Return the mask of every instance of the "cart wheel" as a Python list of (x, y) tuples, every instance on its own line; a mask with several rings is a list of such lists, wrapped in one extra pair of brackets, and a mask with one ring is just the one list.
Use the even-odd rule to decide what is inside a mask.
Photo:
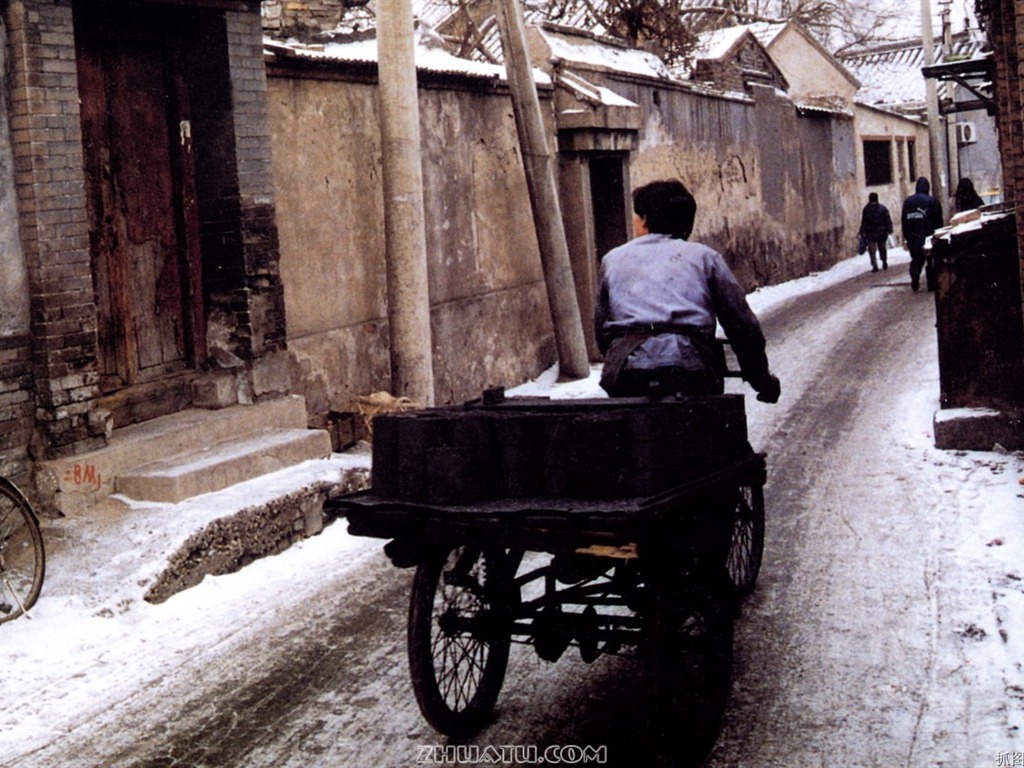
[(414, 693), (425, 719), (437, 730), (449, 736), (466, 735), (481, 728), (490, 716), (503, 682), (511, 644), (511, 575), (505, 572), (507, 560), (501, 549), (465, 547), (436, 554), (418, 566), (412, 588), (408, 633), (408, 649)]
[(706, 593), (683, 599), (678, 611), (655, 609), (649, 621), (647, 668), (654, 705), (653, 717), (661, 749), (674, 765), (688, 765), (704, 757), (716, 740), (728, 698), (731, 682), (733, 643), (732, 613), (711, 595)]
[(762, 561), (765, 532), (765, 516), (763, 487), (759, 485), (739, 487), (735, 506), (732, 539), (726, 563), (727, 570), (738, 595), (745, 596), (753, 590), (758, 576)]

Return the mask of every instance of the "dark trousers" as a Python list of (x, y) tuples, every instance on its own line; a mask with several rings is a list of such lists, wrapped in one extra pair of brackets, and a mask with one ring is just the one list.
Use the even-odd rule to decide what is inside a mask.
[(879, 240), (868, 240), (868, 252), (872, 268), (877, 267), (876, 256), (876, 250), (884, 267), (887, 265), (887, 236)]
[(723, 379), (717, 373), (708, 370), (694, 371), (675, 366), (650, 369), (628, 369), (621, 371), (609, 393), (613, 397), (668, 397), (678, 395), (711, 395), (722, 394), (724, 387)]
[(924, 241), (912, 240), (907, 239), (907, 247), (911, 257), (910, 270), (911, 283), (914, 290), (918, 290), (921, 273), (924, 269), (928, 291), (934, 291), (936, 282), (931, 252), (925, 253)]

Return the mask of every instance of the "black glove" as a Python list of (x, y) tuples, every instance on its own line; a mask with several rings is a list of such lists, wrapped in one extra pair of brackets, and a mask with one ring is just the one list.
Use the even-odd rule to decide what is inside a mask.
[(757, 390), (757, 400), (767, 403), (777, 403), (782, 389), (778, 378), (770, 373), (766, 378), (758, 383)]

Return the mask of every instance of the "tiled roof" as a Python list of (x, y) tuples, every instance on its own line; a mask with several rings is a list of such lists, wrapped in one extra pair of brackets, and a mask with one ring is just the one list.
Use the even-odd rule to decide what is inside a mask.
[[(911, 108), (924, 103), (926, 90), (921, 68), (925, 66), (923, 45), (919, 39), (912, 39), (840, 55), (839, 59), (862, 83), (856, 100), (878, 106)], [(942, 41), (935, 42), (935, 63), (970, 57), (981, 51), (982, 43), (973, 36), (962, 33), (954, 37), (949, 55), (944, 55)]]
[[(263, 43), (265, 57), (271, 60), (277, 58), (287, 60), (303, 59), (309, 61), (362, 64), (376, 64), (378, 57), (376, 39), (311, 46), (294, 43), (282, 43), (265, 37)], [(416, 69), (444, 75), (452, 75), (490, 81), (505, 80), (505, 67), (454, 57), (434, 44), (424, 43), (421, 37), (415, 48)], [(550, 79), (544, 72), (534, 70), (535, 82), (550, 84)]]

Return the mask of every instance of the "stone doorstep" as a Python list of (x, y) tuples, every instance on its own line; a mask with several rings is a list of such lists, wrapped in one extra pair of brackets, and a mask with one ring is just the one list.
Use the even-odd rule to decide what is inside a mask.
[(269, 429), (305, 429), (307, 418), (304, 398), (294, 395), (253, 405), (240, 405), (218, 410), (192, 409), (114, 430), (105, 449), (37, 464), (37, 485), (44, 511), (50, 513), (83, 514), (115, 492), (117, 476), (138, 466), (181, 455), (201, 447)]
[(948, 450), (964, 450), (991, 451), (998, 446), (1011, 451), (1024, 449), (1024, 413), (1011, 411), (1002, 411), (986, 408), (957, 408), (937, 411), (934, 417), (933, 430), (936, 448)]
[(306, 483), (282, 490), (275, 498), (262, 500), (197, 526), (195, 532), (168, 554), (156, 577), (147, 587), (144, 598), (149, 603), (160, 603), (175, 594), (198, 584), (208, 575), (223, 575), (236, 572), (255, 560), (281, 552), (302, 539), (318, 534), (335, 519), (325, 514), (323, 501), (338, 494), (363, 490), (369, 487), (369, 464), (364, 467), (347, 467), (335, 480)]
[(148, 463), (119, 474), (115, 480), (115, 491), (135, 500), (176, 503), (191, 497), (223, 489), (257, 476), (267, 474), (312, 459), (328, 457), (332, 451), (327, 431), (304, 429), (267, 429), (239, 438), (220, 442), (185, 453)]

